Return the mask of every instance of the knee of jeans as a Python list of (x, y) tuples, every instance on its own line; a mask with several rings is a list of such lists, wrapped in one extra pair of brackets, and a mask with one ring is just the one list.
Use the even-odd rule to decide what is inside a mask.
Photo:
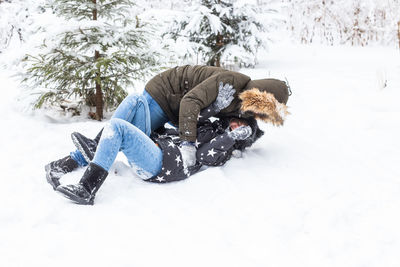
[(136, 105), (136, 104), (138, 100), (139, 99), (143, 96), (142, 95), (138, 93), (133, 93), (129, 95), (126, 97), (126, 101), (127, 100), (129, 104), (134, 105), (132, 106)]
[[(126, 97), (125, 98), (119, 106), (118, 108), (123, 110), (127, 109), (131, 109), (136, 106), (138, 100), (141, 96), (140, 94), (134, 93), (132, 94), (131, 94)], [(118, 109), (117, 110), (118, 112)]]
[(121, 135), (123, 134), (123, 129), (128, 122), (122, 119), (116, 118), (111, 118), (104, 128), (102, 135), (102, 139), (105, 139), (114, 137), (116, 134)]

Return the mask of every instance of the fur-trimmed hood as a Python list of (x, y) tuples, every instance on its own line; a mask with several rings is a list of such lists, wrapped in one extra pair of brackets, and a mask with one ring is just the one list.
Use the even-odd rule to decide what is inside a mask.
[(289, 93), (288, 87), (285, 82), (274, 79), (265, 79), (261, 80), (250, 81), (244, 91), (238, 95), (241, 100), (241, 112), (253, 114), (256, 119), (260, 119), (267, 123), (271, 123), (276, 126), (281, 126), (289, 113), (286, 104), (288, 99)]

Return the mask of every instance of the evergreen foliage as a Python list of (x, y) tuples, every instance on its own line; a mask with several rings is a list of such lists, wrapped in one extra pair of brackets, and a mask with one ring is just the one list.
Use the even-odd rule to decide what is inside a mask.
[(59, 15), (64, 17), (68, 19), (87, 20), (93, 20), (93, 10), (96, 10), (98, 15), (97, 18), (102, 19), (115, 20), (123, 18), (129, 13), (129, 10), (135, 5), (129, 0), (98, 0), (94, 1), (90, 0), (56, 0), (54, 3), (50, 4), (53, 10)]
[(174, 21), (169, 33), (172, 38), (177, 41), (181, 41), (186, 38), (190, 44), (190, 48), (186, 55), (187, 57), (194, 56), (190, 54), (195, 52), (201, 61), (213, 66), (218, 66), (233, 62), (238, 65), (253, 66), (256, 64), (256, 55), (258, 48), (266, 43), (265, 32), (265, 28), (258, 15), (259, 9), (255, 4), (251, 4), (245, 1), (225, 0), (200, 0)]
[(132, 80), (143, 78), (149, 72), (158, 70), (161, 58), (158, 52), (150, 48), (150, 40), (155, 39), (152, 27), (146, 23), (142, 23), (137, 16), (131, 20), (129, 12), (133, 5), (130, 0), (96, 0), (75, 0), (55, 0), (51, 6), (56, 13), (68, 19), (68, 28), (51, 40), (46, 40), (42, 47), (45, 52), (36, 56), (27, 55), (26, 60), (29, 64), (24, 82), (33, 82), (37, 86), (44, 86), (47, 90), (42, 92), (34, 106), (40, 109), (45, 103), (56, 104), (72, 98), (78, 98), (81, 104), (96, 105), (96, 113), (95, 118), (99, 120), (103, 117), (103, 103), (107, 109), (116, 107), (127, 94), (125, 87), (131, 84)]

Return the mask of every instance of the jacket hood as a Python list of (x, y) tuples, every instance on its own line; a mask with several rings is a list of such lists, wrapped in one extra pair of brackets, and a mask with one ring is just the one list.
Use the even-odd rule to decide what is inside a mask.
[(258, 88), (261, 92), (267, 92), (273, 94), (277, 101), (286, 105), (289, 97), (289, 88), (286, 82), (276, 79), (261, 79), (257, 80), (252, 80), (248, 82), (244, 90), (249, 90), (254, 88)]
[(267, 123), (271, 123), (276, 126), (281, 126), (289, 113), (286, 105), (289, 95), (288, 87), (285, 82), (274, 79), (265, 79), (261, 80), (250, 81), (243, 92), (239, 94), (239, 98), (242, 100), (241, 107), (241, 112), (245, 113), (247, 112), (253, 114), (256, 119), (260, 119)]

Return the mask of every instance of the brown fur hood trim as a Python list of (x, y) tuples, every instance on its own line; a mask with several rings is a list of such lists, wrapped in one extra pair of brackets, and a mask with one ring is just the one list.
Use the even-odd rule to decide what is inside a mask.
[(254, 118), (263, 120), (264, 122), (271, 123), (276, 126), (280, 126), (283, 125), (285, 119), (288, 114), (291, 114), (287, 110), (287, 106), (277, 101), (273, 94), (263, 91), (261, 91), (257, 88), (252, 88), (243, 92), (239, 94), (239, 98), (242, 100), (241, 107), (241, 112), (249, 112), (254, 113)]

